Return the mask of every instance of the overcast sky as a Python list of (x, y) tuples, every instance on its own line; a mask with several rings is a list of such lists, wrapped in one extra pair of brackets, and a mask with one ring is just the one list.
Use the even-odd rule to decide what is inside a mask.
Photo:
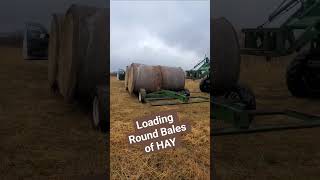
[(117, 1), (115, 0), (111, 2), (111, 70), (116, 70), (119, 68), (123, 68), (133, 62), (142, 63), (152, 65), (163, 65), (181, 67), (184, 69), (190, 69), (200, 60), (204, 58), (206, 53), (209, 57), (210, 33), (210, 12), (209, 1), (153, 1), (149, 2), (145, 1)]
[[(150, 0), (149, 2), (145, 1), (130, 0), (126, 1), (113, 0), (111, 3), (111, 69), (116, 70), (119, 68), (123, 68), (133, 62), (149, 64), (156, 64), (172, 66), (178, 66), (184, 69), (190, 69), (207, 54), (209, 57), (210, 39), (210, 2), (205, 0), (203, 1), (196, 0), (192, 1), (185, 1), (181, 0), (175, 1), (160, 1)], [(239, 30), (242, 28), (257, 27), (266, 21), (271, 12), (278, 7), (282, 0), (213, 0), (213, 13), (214, 17), (225, 17)], [(280, 19), (279, 21), (270, 26), (277, 26), (285, 19)]]
[(50, 24), (51, 14), (56, 13), (64, 13), (69, 6), (74, 3), (78, 4), (98, 6), (99, 7), (106, 7), (106, 0), (0, 0), (0, 32), (7, 32), (19, 30), (23, 30), (25, 22), (38, 22), (48, 27)]
[[(153, 0), (147, 1), (129, 0), (125, 1), (117, 0), (111, 0), (111, 69), (116, 70), (119, 68), (123, 68), (133, 62), (138, 62), (148, 64), (156, 64), (172, 66), (179, 66), (185, 69), (191, 69), (206, 53), (209, 57), (209, 42), (210, 34), (209, 19), (210, 15), (209, 8), (209, 0), (202, 0), (186, 1), (182, 0), (170, 1), (159, 1)], [(24, 1), (18, 0), (2, 1), (0, 3), (0, 33), (3, 32), (22, 30), (25, 22), (32, 21), (39, 22), (48, 27), (49, 26), (52, 13), (64, 13), (69, 6), (73, 3), (97, 6), (100, 7), (106, 7), (107, 1), (103, 0), (30, 0)], [(250, 27), (255, 27), (263, 23), (271, 12), (280, 4), (282, 0), (213, 0), (213, 13), (215, 17), (223, 16), (230, 20), (237, 28)]]

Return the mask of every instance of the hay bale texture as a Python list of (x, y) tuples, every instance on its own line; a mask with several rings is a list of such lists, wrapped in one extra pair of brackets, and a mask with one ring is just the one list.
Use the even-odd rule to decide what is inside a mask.
[(220, 95), (234, 87), (238, 82), (240, 71), (240, 51), (238, 38), (236, 32), (231, 23), (227, 19), (223, 18), (219, 18), (217, 19), (213, 19), (212, 27), (211, 32), (213, 39), (212, 43), (213, 49), (213, 67), (211, 73), (213, 89), (214, 91), (212, 95)]
[(58, 88), (57, 83), (58, 64), (60, 56), (61, 37), (62, 31), (63, 18), (64, 18), (62, 14), (53, 14), (50, 27), (50, 38), (49, 42), (48, 67), (48, 79), (50, 88), (55, 91)]
[(108, 59), (107, 55), (108, 53), (107, 42), (109, 37), (107, 33), (107, 23), (108, 25), (107, 9), (102, 9), (93, 7), (77, 5), (72, 5), (65, 14), (64, 21), (62, 31), (63, 31), (61, 41), (62, 45), (60, 46), (61, 58), (58, 65), (58, 83), (60, 92), (66, 101), (71, 102), (76, 98), (88, 98), (92, 96), (94, 88), (100, 83), (102, 83), (109, 68), (108, 65)]
[(92, 16), (87, 19), (88, 35), (88, 42), (84, 57), (79, 67), (78, 76), (77, 83), (78, 81), (77, 88), (77, 97), (86, 99), (87, 98), (91, 98), (95, 89), (98, 84), (105, 84), (108, 78), (107, 73), (109, 69), (109, 59), (108, 54), (109, 48), (107, 48), (107, 44), (109, 36), (107, 32), (107, 15), (106, 10), (98, 9), (95, 15)]
[(148, 92), (153, 92), (161, 90), (168, 90), (177, 91), (185, 89), (185, 74), (182, 68), (162, 66), (151, 66), (142, 64), (132, 63), (129, 68), (128, 79), (128, 90), (130, 94), (137, 94), (140, 89), (144, 89)]

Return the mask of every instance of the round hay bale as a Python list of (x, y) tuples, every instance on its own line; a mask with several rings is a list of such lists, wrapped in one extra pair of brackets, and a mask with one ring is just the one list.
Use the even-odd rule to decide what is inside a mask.
[(162, 89), (178, 91), (176, 90), (183, 90), (185, 85), (185, 73), (182, 68), (160, 66), (161, 70), (162, 80)]
[(147, 93), (148, 92), (154, 92), (163, 89), (176, 91), (183, 90), (185, 86), (185, 76), (184, 72), (181, 68), (161, 66), (150, 66), (142, 64), (137, 64), (133, 63), (129, 69), (128, 86), (128, 90), (130, 94), (137, 94), (141, 89), (145, 89)]
[(108, 79), (107, 75), (109, 68), (109, 46), (108, 48), (109, 40), (109, 32), (108, 34), (109, 27), (106, 26), (110, 24), (106, 21), (109, 19), (106, 9), (98, 9), (95, 14), (91, 16), (86, 19), (87, 30), (88, 36), (87, 45), (84, 58), (81, 59), (81, 63), (79, 65), (79, 70), (77, 76), (77, 85), (76, 92), (77, 98), (88, 100), (92, 99), (97, 85), (106, 84)]
[(211, 76), (213, 80), (213, 95), (223, 94), (224, 92), (229, 90), (237, 84), (238, 82), (240, 70), (240, 53), (239, 44), (236, 32), (230, 22), (224, 18), (213, 19), (212, 29), (213, 45), (213, 67), (211, 72)]
[(50, 27), (50, 34), (49, 47), (48, 62), (48, 79), (51, 90), (56, 91), (58, 87), (57, 82), (58, 65), (59, 59), (59, 54), (61, 37), (63, 20), (63, 15), (59, 14), (53, 14)]
[(70, 102), (74, 100), (75, 96), (76, 81), (77, 73), (79, 69), (79, 63), (83, 62), (88, 42), (88, 34), (87, 23), (86, 19), (95, 13), (97, 9), (93, 7), (76, 5), (72, 5), (68, 10), (65, 16), (64, 20), (62, 37), (61, 54), (61, 61), (59, 64), (59, 85), (60, 93), (62, 94), (66, 101)]
[(132, 63), (129, 68), (128, 77), (128, 90), (129, 94), (133, 94), (134, 88), (135, 79), (133, 78), (137, 76), (136, 73), (137, 72), (136, 69), (139, 65), (140, 67), (140, 64), (136, 63)]

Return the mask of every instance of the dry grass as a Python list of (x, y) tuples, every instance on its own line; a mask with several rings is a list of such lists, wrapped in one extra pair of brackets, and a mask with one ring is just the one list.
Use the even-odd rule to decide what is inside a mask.
[(54, 96), (49, 93), (47, 77), (47, 61), (23, 61), (21, 53), (21, 49), (0, 47), (0, 125), (0, 169), (1, 179), (15, 179), (19, 178), (28, 179), (48, 179), (49, 176), (54, 179), (63, 177), (69, 179), (74, 176), (85, 175), (103, 174), (106, 168), (105, 159), (105, 142), (104, 137), (101, 133), (91, 130), (90, 115), (82, 110), (80, 106), (76, 105), (66, 104), (61, 97)]
[[(210, 152), (209, 133), (210, 129), (209, 120), (209, 103), (192, 104), (173, 106), (167, 106), (155, 107), (148, 104), (141, 104), (136, 97), (132, 97), (124, 90), (124, 81), (118, 81), (115, 77), (111, 77), (111, 165), (111, 169), (112, 179), (209, 179), (210, 173)], [(193, 131), (183, 137), (182, 148), (145, 155), (139, 148), (129, 148), (127, 144), (126, 134), (133, 131), (132, 119), (136, 118), (156, 112), (170, 109), (177, 109), (180, 119), (190, 122)], [(199, 85), (197, 81), (188, 80), (186, 86), (191, 91), (200, 91), (198, 88)]]
[[(281, 180), (286, 179), (319, 179), (320, 173), (320, 145), (317, 144), (320, 133), (319, 128), (308, 129), (256, 134), (219, 137), (216, 138), (216, 167), (218, 179), (277, 179)], [(286, 88), (285, 79), (285, 74), (286, 66), (293, 57), (287, 57), (275, 60), (271, 62), (267, 62), (262, 58), (251, 56), (244, 56), (242, 63), (241, 81), (245, 82), (252, 87), (256, 95), (258, 108), (287, 108), (309, 113), (320, 115), (320, 100), (300, 99), (292, 97)], [(279, 117), (271, 117), (277, 121), (282, 119)]]

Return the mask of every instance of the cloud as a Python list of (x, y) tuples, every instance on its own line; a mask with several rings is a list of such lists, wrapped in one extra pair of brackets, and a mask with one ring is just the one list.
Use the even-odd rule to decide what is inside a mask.
[(131, 2), (125, 1), (111, 1), (111, 70), (116, 70), (119, 68), (123, 68), (133, 62), (136, 62), (153, 65), (163, 65), (181, 67), (184, 69), (191, 69), (205, 54), (209, 55), (210, 26), (209, 21), (209, 1), (177, 2), (167, 2), (152, 1), (154, 2), (138, 1)]
[(1, 14), (0, 19), (0, 32), (10, 32), (23, 29), (26, 22), (37, 22), (49, 27), (51, 19), (53, 13), (63, 13), (69, 8), (71, 4), (78, 4), (94, 6), (99, 7), (107, 7), (107, 0), (56, 0), (52, 1), (36, 0), (20, 1), (22, 0), (12, 0), (8, 1), (0, 1), (0, 10)]

